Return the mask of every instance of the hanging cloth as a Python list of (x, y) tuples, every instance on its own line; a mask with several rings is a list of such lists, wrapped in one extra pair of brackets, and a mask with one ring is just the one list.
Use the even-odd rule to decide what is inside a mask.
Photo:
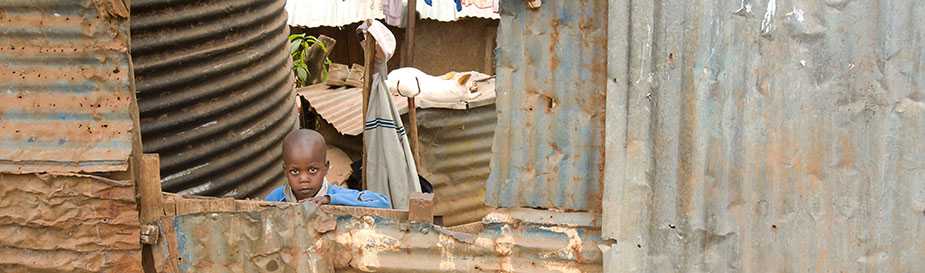
[(421, 192), (421, 187), (406, 132), (397, 109), (393, 104), (385, 83), (387, 75), (387, 61), (393, 54), (396, 46), (394, 37), (387, 27), (375, 20), (370, 20), (371, 24), (365, 23), (358, 29), (367, 31), (375, 38), (378, 49), (376, 53), (372, 83), (364, 129), (364, 138), (367, 144), (364, 151), (367, 157), (366, 182), (368, 190), (384, 194), (391, 200), (392, 208), (399, 209), (408, 209), (409, 205), (408, 197), (411, 192)]

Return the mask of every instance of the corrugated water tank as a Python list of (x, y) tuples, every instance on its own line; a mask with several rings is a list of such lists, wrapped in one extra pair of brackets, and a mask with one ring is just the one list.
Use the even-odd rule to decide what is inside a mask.
[(164, 191), (203, 195), (217, 195), (244, 197), (259, 195), (283, 180), (279, 144), (284, 135), (296, 126), (292, 88), (293, 84), (287, 47), (288, 30), (283, 0), (245, 1), (198, 1), (136, 0), (131, 3), (131, 43), (137, 95), (140, 109), (144, 152), (160, 154), (162, 183)]

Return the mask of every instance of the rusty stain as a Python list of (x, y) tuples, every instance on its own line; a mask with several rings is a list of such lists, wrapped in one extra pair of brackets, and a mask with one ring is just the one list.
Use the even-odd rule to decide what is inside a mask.
[[(498, 36), (498, 90), (506, 90), (499, 93), (496, 106), (498, 110), (498, 125), (494, 140), (492, 165), (486, 193), (486, 204), (498, 207), (533, 207), (588, 211), (598, 210), (603, 172), (603, 115), (606, 79), (606, 35), (607, 1), (597, 0), (549, 2), (541, 9), (529, 10), (522, 3), (502, 2), (502, 22)], [(558, 151), (550, 150), (554, 143)]]
[[(409, 222), (377, 216), (381, 210), (369, 210), (335, 214), (329, 214), (310, 205), (272, 206), (256, 211), (198, 213), (165, 218), (159, 222), (167, 237), (156, 248), (165, 254), (160, 267), (163, 272), (212, 272), (216, 270), (249, 271), (274, 267), (313, 272), (461, 272), (484, 271), (521, 272), (601, 272), (601, 253), (597, 245), (600, 241), (599, 231), (589, 226), (567, 226), (522, 220), (513, 221), (511, 213), (499, 212), (483, 220), (484, 227), (475, 233), (456, 232), (438, 226)], [(331, 219), (336, 219), (336, 228), (323, 232), (303, 232)], [(237, 249), (237, 255), (227, 255), (222, 249)], [(277, 253), (301, 258), (276, 258)], [(539, 215), (546, 212), (535, 211), (527, 213)], [(409, 262), (408, 257), (415, 257), (414, 262)]]
[[(921, 157), (925, 133), (922, 117), (925, 107), (905, 99), (925, 77), (918, 65), (920, 45), (913, 40), (925, 31), (914, 19), (925, 16), (922, 9), (910, 9), (915, 1), (895, 1), (886, 6), (864, 1), (826, 1), (825, 5), (774, 6), (780, 1), (704, 1), (694, 4), (674, 0), (618, 2), (611, 15), (633, 11), (631, 17), (611, 16), (608, 46), (611, 82), (607, 96), (607, 173), (603, 203), (604, 237), (616, 240), (607, 256), (614, 272), (761, 272), (835, 271), (840, 272), (906, 272), (925, 266), (919, 257), (924, 255), (921, 220), (921, 181), (925, 181)], [(752, 7), (762, 13), (783, 10), (786, 28), (780, 28), (771, 39), (763, 39), (759, 22), (721, 11), (739, 10), (750, 15)], [(882, 38), (883, 33), (895, 34), (879, 43), (865, 42)], [(891, 52), (896, 54), (869, 54), (873, 52)], [(832, 6), (839, 12), (826, 12)]]
[[(131, 117), (131, 100), (111, 104), (114, 98), (131, 96), (128, 62), (127, 22), (120, 17), (112, 17), (93, 2), (89, 4), (63, 7), (45, 13), (35, 9), (9, 9), (2, 12), (0, 20), (8, 22), (0, 30), (4, 38), (0, 39), (0, 58), (4, 73), (0, 73), (0, 82), (4, 82), (9, 92), (0, 95), (0, 127), (16, 129), (0, 143), (0, 171), (16, 173), (44, 172), (119, 171), (126, 169), (128, 156), (131, 151), (131, 131), (134, 127)], [(94, 22), (96, 26), (84, 35), (75, 35), (75, 27), (87, 22)], [(84, 107), (83, 102), (95, 102), (96, 107)], [(90, 126), (95, 129), (85, 130), (82, 125)]]

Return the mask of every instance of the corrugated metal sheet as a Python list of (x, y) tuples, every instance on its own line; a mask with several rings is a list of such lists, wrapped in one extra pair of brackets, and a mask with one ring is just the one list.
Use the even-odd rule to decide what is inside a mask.
[(540, 9), (529, 9), (522, 1), (503, 1), (500, 28), (498, 35), (497, 91), (498, 125), (495, 136), (491, 172), (487, 187), (486, 202), (495, 207), (536, 207), (581, 210), (594, 210), (600, 206), (600, 195), (603, 172), (604, 105), (605, 91), (607, 2), (603, 0), (581, 0), (577, 1), (545, 1)]
[(488, 177), (491, 157), (491, 147), (497, 122), (497, 114), (494, 104), (464, 110), (436, 109), (422, 109), (417, 112), (420, 141), (420, 152), (419, 173), (430, 181), (435, 188), (436, 199), (435, 214), (443, 216), (443, 225), (454, 226), (478, 221), (490, 211), (484, 203), (486, 181)]
[(880, 1), (666, 1), (623, 2), (610, 13), (610, 82), (607, 107), (607, 187), (604, 214), (604, 235), (617, 241), (611, 260), (611, 272), (918, 272), (925, 269), (925, 123), (925, 23), (925, 6), (914, 0)]
[(145, 152), (160, 154), (163, 187), (166, 191), (208, 195), (222, 195), (239, 197), (260, 195), (284, 179), (278, 167), (281, 163), (279, 142), (296, 124), (293, 95), (293, 81), (289, 68), (286, 17), (283, 0), (239, 1), (209, 1), (140, 0), (132, 2), (132, 46)]
[(128, 51), (129, 41), (128, 9), (119, 1), (1, 1), (0, 6), (0, 136), (0, 273), (33, 272), (141, 272), (139, 221), (133, 181), (120, 180), (101, 176), (125, 177), (129, 158), (132, 153), (135, 129), (130, 59)]
[[(362, 88), (335, 87), (324, 84), (317, 84), (297, 89), (297, 94), (307, 100), (309, 104), (319, 115), (334, 126), (340, 133), (353, 136), (360, 135), (363, 131), (362, 108)], [(467, 102), (451, 104), (445, 103), (434, 103), (427, 108), (466, 109), (493, 104), (495, 99), (495, 83), (493, 79), (489, 79), (477, 84), (479, 96)], [(408, 105), (407, 98), (393, 94), (391, 98), (394, 105), (401, 114), (408, 113)], [(422, 108), (419, 102), (418, 108)]]
[[(295, 0), (286, 2), (286, 9), (290, 15), (288, 21), (288, 25), (310, 28), (323, 26), (338, 27), (362, 21), (368, 19), (384, 19), (383, 0), (339, 0), (333, 1)], [(433, 6), (426, 5), (423, 0), (417, 2), (417, 10), (421, 19), (429, 19), (446, 22), (455, 21), (467, 17), (491, 19), (499, 19), (498, 13), (492, 8), (484, 8), (474, 5), (465, 5), (461, 11), (456, 11), (454, 0), (433, 0)], [(403, 6), (407, 6), (407, 1), (403, 0)]]
[(415, 224), (374, 215), (375, 211), (364, 215), (328, 214), (320, 211), (310, 204), (270, 208), (261, 211), (189, 214), (165, 219), (159, 223), (165, 239), (157, 251), (170, 257), (163, 260), (159, 272), (443, 272), (601, 272), (601, 254), (597, 246), (600, 241), (599, 231), (582, 226), (565, 227), (525, 222), (503, 215), (487, 218), (479, 233), (462, 233), (427, 224)]
[[(422, 157), (419, 167), (420, 174), (433, 183), (437, 196), (435, 214), (443, 216), (444, 224), (450, 226), (474, 222), (480, 219), (488, 212), (488, 208), (484, 203), (485, 183), (488, 177), (491, 157), (491, 147), (498, 117), (494, 105), (494, 84), (486, 84), (482, 91), (485, 96), (469, 104), (472, 108), (467, 110), (439, 109), (418, 109), (418, 122), (421, 145), (420, 153)], [(298, 93), (309, 101), (311, 105), (323, 118), (340, 132), (347, 135), (358, 135), (362, 133), (361, 92), (360, 88), (338, 88), (334, 89), (322, 84), (297, 89)], [(393, 102), (401, 113), (407, 112), (407, 100), (403, 97), (393, 95)], [(340, 142), (342, 139), (332, 139), (328, 142)], [(360, 148), (363, 140), (358, 139)], [(343, 149), (350, 150), (348, 146)]]
[[(343, 87), (339, 88), (331, 87), (325, 84), (311, 85), (313, 86), (302, 87), (297, 89), (297, 94), (307, 100), (312, 108), (328, 122), (334, 126), (340, 133), (353, 136), (360, 135), (363, 131), (364, 126), (362, 111), (362, 89)], [(408, 109), (407, 99), (399, 96), (392, 96), (393, 103), (400, 113), (406, 113)]]
[(127, 52), (128, 34), (124, 18), (128, 16), (124, 7), (113, 8), (111, 4), (102, 4), (92, 1), (76, 1), (69, 3), (41, 1), (7, 1), (0, 4), (0, 100), (0, 150), (0, 172), (14, 173), (123, 171), (127, 169), (127, 161), (132, 149), (132, 100), (129, 60)]

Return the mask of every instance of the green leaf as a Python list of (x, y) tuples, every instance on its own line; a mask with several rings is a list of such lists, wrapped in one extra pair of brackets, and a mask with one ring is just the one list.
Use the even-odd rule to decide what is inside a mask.
[(299, 48), (301, 44), (302, 40), (302, 39), (297, 39), (292, 42), (290, 48), (290, 55), (293, 55)]
[(296, 38), (304, 38), (305, 36), (305, 34), (303, 33), (301, 34), (292, 34), (288, 36), (288, 40), (291, 41)]
[(302, 67), (296, 67), (296, 74), (300, 82), (304, 83), (303, 84), (307, 81), (309, 72), (308, 74), (308, 70)]
[(305, 59), (309, 57), (309, 47), (303, 47), (302, 49), (301, 56), (301, 60), (304, 64), (307, 60)]

